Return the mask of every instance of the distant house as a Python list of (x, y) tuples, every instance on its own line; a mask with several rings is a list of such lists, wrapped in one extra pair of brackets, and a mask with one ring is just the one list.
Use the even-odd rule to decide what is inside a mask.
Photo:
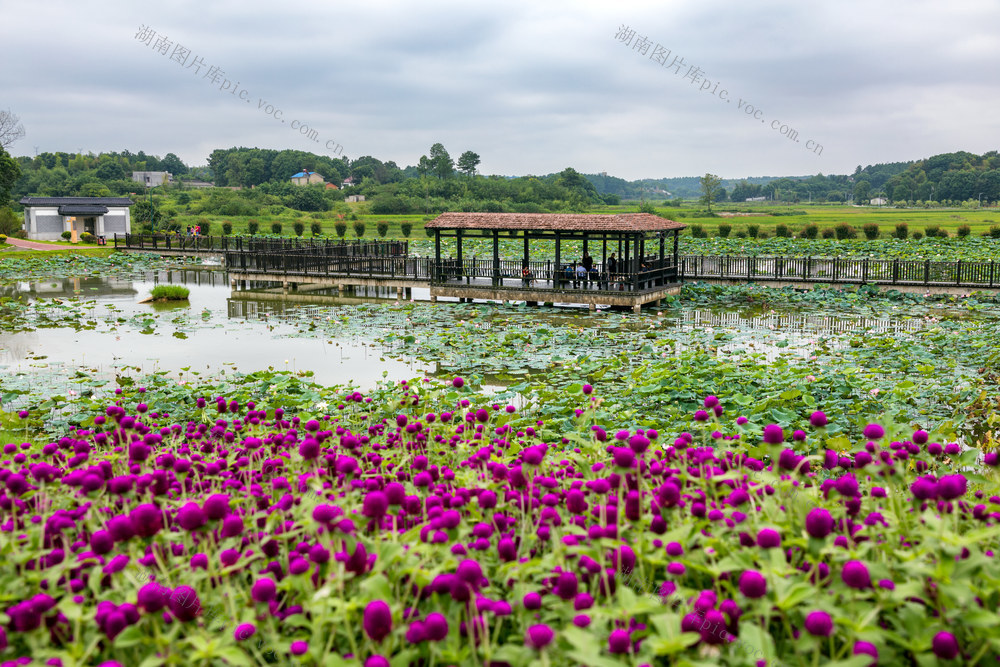
[(746, 198), (745, 201), (748, 202), (753, 202), (766, 201), (767, 197), (765, 196), (757, 196), (759, 197), (754, 197)]
[(880, 197), (878, 198), (874, 198), (870, 200), (870, 205), (879, 206), (887, 205), (887, 199)]
[(345, 198), (346, 202), (350, 203), (365, 202), (365, 195), (350, 195)]
[(338, 186), (333, 183), (327, 183), (325, 187), (327, 188), (325, 189), (339, 190)]
[(304, 170), (293, 175), (291, 178), (292, 183), (296, 185), (307, 185), (317, 183), (324, 183), (324, 178), (316, 172), (312, 172)]
[(353, 177), (348, 176), (342, 183), (342, 187), (344, 187), (344, 188), (353, 186), (355, 184), (353, 178)]
[(173, 181), (173, 177), (170, 172), (162, 171), (132, 171), (132, 180), (143, 184), (148, 187), (156, 187)]
[(192, 180), (188, 181), (183, 181), (184, 187), (197, 189), (210, 188), (214, 187), (213, 183), (197, 180)]
[(98, 236), (108, 236), (118, 233), (122, 234), (131, 232), (130, 207), (134, 202), (128, 198), (106, 197), (25, 197), (19, 201), (24, 207), (24, 227), (29, 239), (42, 240), (60, 240), (63, 232), (75, 232), (77, 238), (85, 232)]

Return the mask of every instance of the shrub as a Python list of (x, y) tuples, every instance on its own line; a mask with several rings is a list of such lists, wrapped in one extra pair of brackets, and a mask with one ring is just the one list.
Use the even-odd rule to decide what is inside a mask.
[(7, 242), (7, 236), (3, 234), (0, 234), (0, 245), (5, 245)]
[(84, 243), (91, 244), (96, 243), (96, 236), (88, 232), (85, 232), (80, 235), (80, 240)]
[(990, 227), (989, 236), (994, 239), (1000, 239), (1000, 226), (995, 225)]
[(807, 224), (803, 229), (800, 235), (801, 238), (810, 239), (816, 239), (819, 235), (819, 227), (815, 224)]
[(880, 231), (878, 224), (874, 223), (865, 223), (862, 228), (866, 239), (871, 240), (879, 239)]
[(425, 226), (424, 231), (426, 236), (430, 238), (434, 236), (434, 230), (426, 227)]
[(924, 235), (928, 238), (933, 238), (938, 236), (941, 230), (940, 226), (936, 225), (930, 225), (924, 228)]
[(747, 235), (751, 238), (755, 238), (755, 239), (759, 237), (760, 225), (754, 223), (747, 225)]
[(835, 227), (835, 237), (839, 240), (853, 239), (857, 237), (857, 232), (855, 228), (848, 223), (841, 223)]
[(65, 240), (69, 241), (72, 237), (72, 233), (69, 231), (65, 231), (61, 233), (61, 237)]
[(923, 233), (919, 231), (914, 231), (911, 237), (915, 240), (919, 240), (923, 238)]
[(832, 239), (836, 237), (836, 232), (831, 228), (824, 228), (821, 233), (822, 239)]
[(376, 226), (376, 229), (379, 236), (383, 238), (388, 234), (389, 228), (389, 223), (385, 221), (379, 221)]
[(728, 238), (732, 230), (732, 225), (727, 223), (720, 223), (718, 226), (718, 233), (721, 238)]
[(957, 236), (961, 238), (965, 238), (969, 236), (971, 232), (971, 227), (966, 224), (957, 227)]
[(707, 238), (708, 235), (705, 231), (703, 225), (695, 224), (690, 227), (692, 237), (697, 238)]
[(15, 238), (25, 240), (28, 238), (28, 234), (26, 230), (22, 229), (17, 229), (7, 236)]
[(338, 237), (343, 238), (346, 234), (348, 226), (345, 222), (339, 221), (334, 224), (335, 233)]
[(300, 237), (304, 234), (305, 226), (303, 222), (296, 220), (293, 224), (293, 229), (296, 235)]
[(271, 230), (273, 234), (278, 235), (282, 234), (282, 230), (283, 228), (282, 223), (278, 221), (274, 221), (271, 225)]
[(259, 229), (259, 222), (256, 220), (250, 220), (247, 226), (248, 232), (251, 236), (256, 234)]
[(352, 226), (355, 234), (358, 239), (364, 237), (366, 229), (366, 224), (362, 221), (359, 220), (354, 222)]
[(900, 223), (895, 226), (895, 229), (893, 234), (895, 238), (900, 239), (905, 239), (909, 236), (909, 232), (907, 223)]
[(791, 230), (786, 224), (782, 223), (775, 226), (775, 236), (781, 238), (790, 238), (792, 235)]
[(223, 235), (227, 236), (232, 234), (232, 224), (229, 220), (222, 222), (222, 229)]
[(402, 234), (404, 238), (409, 238), (412, 232), (412, 223), (408, 222), (401, 222), (400, 225), (401, 234)]
[(734, 237), (743, 239), (747, 238), (747, 232), (743, 230), (737, 230)]
[(317, 222), (313, 222), (310, 226), (310, 231), (313, 236), (319, 236), (322, 232), (322, 228), (321, 223)]
[(200, 218), (198, 223), (199, 229), (199, 234), (204, 236), (210, 235), (211, 231), (211, 222), (205, 218), (203, 222)]
[(949, 232), (945, 229), (939, 229), (936, 234), (937, 239), (938, 238), (949, 238)]
[(166, 285), (158, 285), (152, 289), (151, 296), (153, 300), (187, 300), (189, 296), (189, 289), (180, 285), (175, 285), (170, 284)]

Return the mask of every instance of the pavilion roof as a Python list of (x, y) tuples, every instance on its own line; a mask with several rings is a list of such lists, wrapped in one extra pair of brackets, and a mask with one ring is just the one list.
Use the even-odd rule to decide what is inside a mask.
[(686, 228), (685, 224), (670, 220), (648, 213), (634, 213), (609, 215), (577, 214), (501, 213), (479, 213), (445, 212), (424, 226), (430, 229), (457, 229), (551, 231), (616, 232), (635, 232), (677, 230)]

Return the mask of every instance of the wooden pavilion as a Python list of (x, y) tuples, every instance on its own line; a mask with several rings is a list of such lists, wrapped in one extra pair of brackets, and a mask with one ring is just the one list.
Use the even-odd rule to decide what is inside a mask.
[[(686, 225), (648, 213), (606, 215), (560, 214), (444, 213), (424, 226), (434, 234), (435, 252), (431, 270), (431, 296), (540, 302), (585, 303), (593, 309), (599, 304), (632, 306), (635, 310), (678, 290), (678, 234)], [(468, 243), (476, 238), (492, 249), (492, 258), (469, 257)], [(532, 259), (532, 248), (542, 242), (554, 244), (554, 259)], [(566, 261), (566, 245), (571, 243), (577, 256)], [(515, 243), (517, 259), (511, 259), (510, 245)], [(501, 259), (501, 242), (505, 242), (506, 258)]]

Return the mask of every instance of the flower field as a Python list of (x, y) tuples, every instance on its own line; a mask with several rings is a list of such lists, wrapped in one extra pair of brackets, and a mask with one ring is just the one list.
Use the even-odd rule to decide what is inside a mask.
[(709, 395), (684, 432), (602, 427), (593, 421), (602, 397), (588, 384), (575, 391), (571, 428), (558, 428), (482, 396), (456, 380), (404, 383), (369, 397), (353, 391), (322, 407), (302, 405), (288, 412), (267, 402), (194, 395), (162, 405), (155, 391), (130, 390), (54, 443), (5, 446), (2, 545), (6, 630), (0, 638), (4, 658), (30, 657), (53, 665), (112, 664), (498, 665), (781, 664), (985, 664), (1000, 655), (996, 551), (1000, 546), (996, 453), (985, 456), (904, 424), (868, 424), (843, 451), (826, 448), (826, 414), (812, 412), (808, 430), (749, 428), (747, 419)]

